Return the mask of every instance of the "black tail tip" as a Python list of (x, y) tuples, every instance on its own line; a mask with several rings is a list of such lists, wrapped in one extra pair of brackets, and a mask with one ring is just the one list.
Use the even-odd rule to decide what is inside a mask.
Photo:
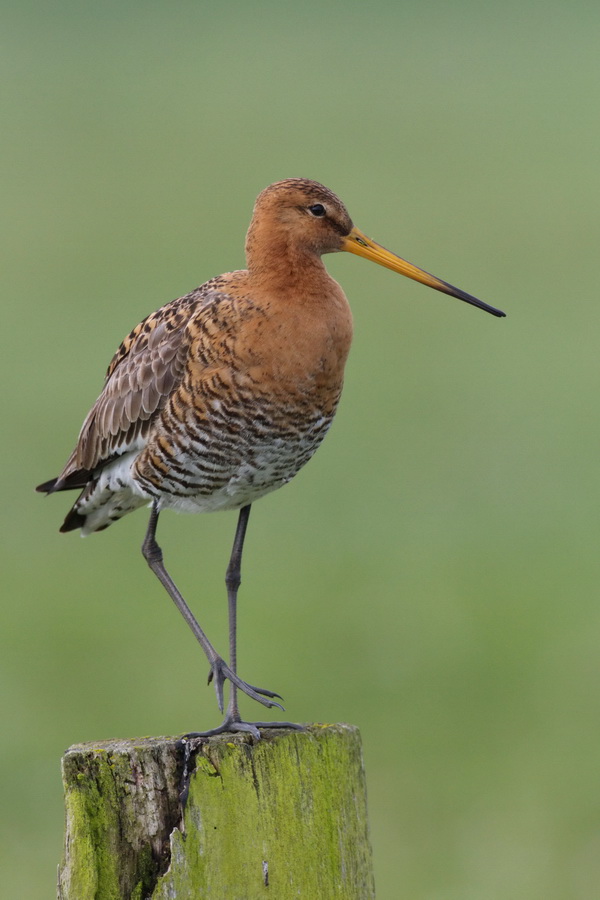
[(39, 492), (47, 494), (54, 492), (58, 479), (54, 478), (35, 487), (36, 492)]
[(85, 524), (87, 518), (79, 513), (73, 508), (67, 515), (59, 530), (62, 533), (64, 533), (82, 528)]

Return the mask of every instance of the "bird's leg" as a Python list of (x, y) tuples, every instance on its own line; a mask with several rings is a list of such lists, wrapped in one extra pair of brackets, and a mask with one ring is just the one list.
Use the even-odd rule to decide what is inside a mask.
[[(241, 580), (241, 563), (244, 543), (251, 507), (248, 505), (241, 508), (238, 519), (234, 541), (228, 566), (226, 572), (225, 581), (228, 599), (229, 647), (230, 657), (230, 666), (233, 672), (237, 674), (237, 595)], [(237, 687), (232, 683), (227, 715), (233, 721), (240, 721), (240, 717), (237, 699)]]
[[(238, 519), (234, 541), (225, 579), (228, 599), (230, 666), (232, 672), (237, 675), (237, 595), (241, 580), (241, 565), (244, 542), (251, 506), (247, 505), (241, 508)], [(231, 692), (226, 714), (222, 725), (208, 732), (188, 734), (187, 738), (203, 737), (224, 732), (231, 732), (240, 731), (249, 732), (256, 739), (260, 738), (259, 727), (302, 729), (302, 726), (287, 722), (267, 722), (249, 723), (242, 720), (240, 715), (237, 698), (237, 683), (231, 678)], [(254, 687), (254, 691), (271, 696), (270, 692)]]
[(202, 629), (164, 566), (162, 551), (156, 540), (156, 530), (159, 513), (158, 502), (154, 501), (146, 534), (142, 547), (142, 552), (149, 566), (164, 587), (189, 626), (207, 656), (211, 667), (209, 681), (214, 679), (219, 708), (223, 712), (223, 684), (226, 679), (253, 699), (268, 707), (281, 706), (270, 698), (279, 696), (272, 692), (256, 688), (241, 680), (217, 652)]

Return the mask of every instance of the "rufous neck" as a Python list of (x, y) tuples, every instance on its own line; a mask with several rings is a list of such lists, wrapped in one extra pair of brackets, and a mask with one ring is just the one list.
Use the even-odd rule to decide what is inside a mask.
[(246, 253), (247, 267), (252, 277), (283, 284), (289, 288), (294, 283), (315, 281), (328, 277), (320, 256), (311, 249), (301, 246), (291, 240), (288, 230), (283, 228), (276, 229), (271, 225), (268, 230), (261, 228), (260, 222), (252, 221), (246, 239)]

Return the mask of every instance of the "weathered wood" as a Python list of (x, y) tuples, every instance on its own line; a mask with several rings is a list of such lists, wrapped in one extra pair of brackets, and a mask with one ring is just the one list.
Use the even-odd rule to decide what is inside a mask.
[[(367, 900), (375, 897), (368, 832), (365, 782), (359, 731), (354, 726), (340, 725), (309, 725), (305, 731), (264, 729), (262, 741), (255, 743), (246, 735), (221, 735), (203, 740), (185, 778), (183, 744), (172, 737), (75, 745), (63, 757), (66, 815), (65, 857), (59, 873), (59, 900), (239, 900), (303, 898), (310, 900)], [(179, 795), (182, 786), (189, 789), (183, 815)]]

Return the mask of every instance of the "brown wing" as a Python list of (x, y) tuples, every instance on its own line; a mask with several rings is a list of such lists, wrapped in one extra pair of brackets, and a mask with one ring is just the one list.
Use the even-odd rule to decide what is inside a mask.
[(49, 492), (86, 486), (91, 474), (109, 460), (137, 447), (141, 448), (152, 422), (181, 378), (189, 348), (187, 325), (192, 315), (203, 304), (204, 296), (199, 290), (169, 303), (143, 320), (125, 339), (114, 356), (107, 371), (104, 389), (83, 423), (76, 447), (59, 478), (39, 486), (38, 490)]

